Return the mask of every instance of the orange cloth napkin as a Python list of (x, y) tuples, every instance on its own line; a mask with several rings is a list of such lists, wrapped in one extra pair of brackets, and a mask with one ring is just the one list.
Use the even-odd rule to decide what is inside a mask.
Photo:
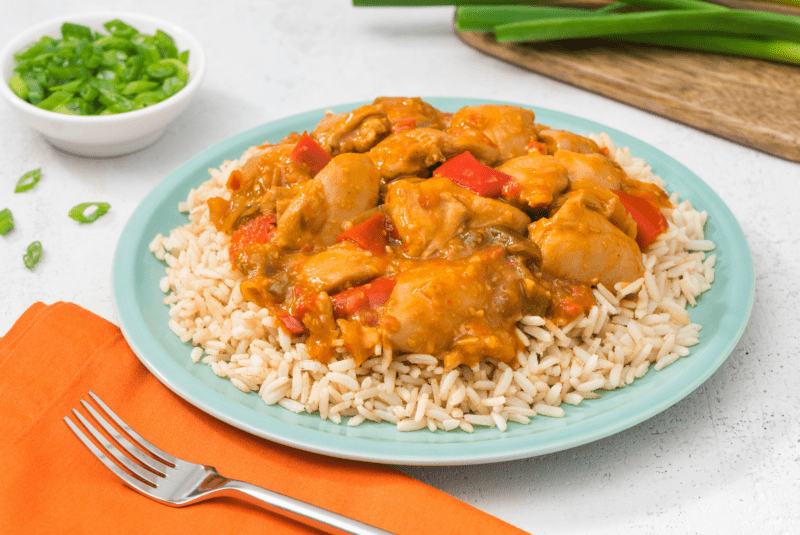
[(244, 480), (280, 492), (400, 534), (523, 534), (520, 530), (387, 466), (336, 459), (292, 449), (243, 432), (200, 411), (167, 389), (140, 363), (115, 325), (76, 305), (62, 302), (47, 306), (39, 302), (27, 310), (0, 342), (0, 533), (52, 534), (129, 533), (141, 534), (214, 533), (310, 534), (318, 532), (238, 500), (218, 499), (184, 508), (170, 508), (143, 496), (126, 486), (85, 448), (62, 421), (92, 389), (134, 429), (156, 445), (177, 456), (216, 467), (224, 476)]

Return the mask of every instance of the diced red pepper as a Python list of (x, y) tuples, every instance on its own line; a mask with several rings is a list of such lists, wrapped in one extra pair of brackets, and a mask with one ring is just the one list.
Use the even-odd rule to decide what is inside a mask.
[(382, 213), (376, 213), (375, 215), (343, 232), (337, 237), (336, 241), (339, 242), (345, 240), (351, 241), (363, 249), (368, 251), (377, 256), (382, 256), (386, 254), (387, 236), (389, 229), (389, 219)]
[(394, 133), (400, 132), (405, 130), (412, 129), (416, 127), (416, 118), (412, 117), (408, 117), (406, 118), (400, 119), (393, 122), (391, 126), (391, 131)]
[(317, 294), (311, 292), (300, 286), (295, 286), (293, 290), (294, 296), (290, 311), (293, 316), (302, 320), (305, 314), (314, 312), (318, 306), (318, 301)]
[(268, 243), (274, 237), (276, 226), (276, 219), (275, 214), (270, 213), (257, 216), (238, 227), (232, 234), (229, 252), (230, 261), (234, 265), (236, 257), (247, 245)]
[(535, 139), (530, 141), (526, 147), (527, 153), (538, 153), (543, 155), (547, 155), (547, 146), (543, 143)]
[(636, 240), (640, 248), (644, 249), (653, 243), (660, 234), (667, 230), (668, 226), (666, 219), (660, 210), (658, 206), (652, 203), (645, 198), (634, 194), (617, 190), (613, 190), (620, 200), (627, 213), (631, 216), (636, 223), (637, 227), (637, 235)]
[(305, 332), (305, 328), (302, 322), (297, 318), (287, 312), (280, 312), (277, 316), (288, 332), (295, 334), (300, 334)]
[(471, 153), (467, 151), (447, 160), (433, 172), (434, 176), (440, 176), (450, 179), (455, 183), (472, 191), (481, 196), (495, 198), (501, 195), (503, 186), (513, 177), (509, 175), (496, 170), (479, 162)]
[(396, 283), (396, 279), (387, 277), (380, 277), (364, 285), (348, 289), (331, 296), (331, 301), (335, 318), (339, 318), (346, 317), (350, 317), (362, 312), (375, 310), (385, 303), (390, 297)]
[(291, 161), (307, 165), (312, 175), (316, 175), (332, 159), (330, 155), (311, 138), (306, 131), (301, 136), (291, 153), (290, 158)]
[(584, 313), (588, 313), (595, 304), (595, 300), (591, 287), (585, 284), (559, 280), (554, 283), (551, 315), (558, 324), (564, 324), (568, 323)]

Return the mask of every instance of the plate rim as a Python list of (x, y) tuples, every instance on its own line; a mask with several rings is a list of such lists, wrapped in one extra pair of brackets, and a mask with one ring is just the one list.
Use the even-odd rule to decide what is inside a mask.
[[(150, 212), (149, 208), (179, 188), (196, 187), (190, 184), (192, 175), (200, 171), (199, 166), (214, 160), (217, 168), (226, 159), (237, 159), (257, 135), (262, 141), (267, 133), (286, 132), (287, 125), (322, 117), (326, 110), (342, 111), (355, 108), (369, 102), (354, 102), (325, 107), (279, 118), (236, 134), (198, 153), (170, 173), (145, 196), (128, 219), (116, 246), (112, 268), (112, 305), (123, 335), (139, 359), (156, 378), (175, 393), (199, 409), (228, 424), (265, 439), (299, 449), (333, 457), (387, 464), (414, 465), (452, 465), (475, 464), (514, 460), (552, 453), (593, 442), (628, 429), (666, 410), (685, 398), (705, 382), (728, 358), (743, 334), (752, 312), (755, 286), (752, 256), (741, 226), (725, 203), (702, 179), (677, 160), (646, 142), (609, 126), (567, 113), (531, 105), (491, 99), (431, 96), (422, 99), (438, 108), (449, 108), (481, 104), (506, 104), (524, 107), (566, 122), (577, 122), (594, 131), (607, 133), (618, 147), (629, 147), (633, 155), (652, 162), (640, 152), (652, 152), (674, 172), (686, 173), (703, 193), (701, 199), (714, 204), (731, 226), (726, 229), (744, 249), (739, 252), (744, 261), (737, 266), (738, 279), (745, 284), (744, 309), (729, 318), (735, 323), (726, 343), (700, 374), (656, 402), (597, 428), (589, 429), (567, 440), (551, 440), (545, 445), (532, 445), (526, 440), (532, 432), (509, 438), (498, 432), (496, 437), (478, 441), (436, 442), (405, 442), (377, 441), (357, 436), (336, 435), (287, 423), (281, 418), (241, 418), (243, 407), (184, 371), (178, 364), (152, 354), (153, 338), (142, 337), (142, 329), (148, 331), (143, 316), (125, 305), (135, 287), (131, 288), (125, 269), (135, 265), (131, 244), (149, 243), (153, 238), (137, 233)], [(482, 448), (480, 455), (469, 451), (469, 444), (499, 444), (499, 450)], [(645, 399), (653, 398), (661, 389), (663, 385), (643, 394)], [(602, 396), (629, 391), (635, 383)], [(369, 445), (380, 446), (378, 451), (369, 452), (362, 449)], [(607, 420), (616, 408), (594, 419)], [(568, 407), (564, 410), (577, 410), (594, 400), (587, 400), (578, 407)], [(269, 430), (256, 423), (260, 421), (272, 424)], [(698, 201), (687, 196), (694, 206)], [(479, 429), (485, 435), (492, 430)], [(436, 434), (422, 429), (419, 433)], [(663, 372), (651, 371), (647, 376)], [(535, 420), (526, 426), (536, 426)]]

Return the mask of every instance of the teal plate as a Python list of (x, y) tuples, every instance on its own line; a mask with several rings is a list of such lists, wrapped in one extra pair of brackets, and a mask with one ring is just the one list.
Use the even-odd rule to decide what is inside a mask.
[[(717, 244), (716, 280), (690, 312), (693, 321), (702, 324), (700, 343), (692, 348), (690, 355), (657, 372), (653, 371), (623, 389), (606, 392), (599, 399), (585, 401), (579, 406), (565, 406), (565, 418), (535, 417), (529, 425), (511, 423), (504, 433), (495, 428), (477, 428), (474, 433), (432, 431), (400, 432), (392, 424), (367, 422), (357, 427), (340, 426), (310, 414), (296, 414), (277, 406), (268, 406), (255, 394), (244, 394), (229, 382), (214, 375), (209, 366), (190, 361), (191, 345), (181, 343), (168, 327), (168, 309), (158, 283), (165, 274), (164, 265), (151, 254), (148, 247), (153, 238), (189, 221), (176, 207), (191, 191), (209, 178), (207, 169), (219, 167), (224, 160), (236, 160), (249, 146), (278, 141), (290, 132), (311, 130), (325, 114), (324, 108), (285, 118), (245, 131), (195, 156), (166, 177), (142, 202), (126, 224), (115, 252), (113, 267), (113, 298), (118, 321), (126, 340), (146, 367), (170, 389), (200, 409), (228, 424), (269, 440), (324, 455), (380, 463), (416, 465), (451, 465), (483, 463), (519, 459), (555, 452), (595, 441), (627, 429), (665, 410), (693, 392), (726, 360), (742, 335), (750, 315), (754, 293), (754, 273), (749, 248), (741, 228), (732, 213), (710, 187), (682, 164), (650, 145), (612, 128), (564, 113), (517, 104), (534, 110), (538, 122), (582, 134), (607, 132), (619, 147), (628, 146), (634, 156), (644, 158), (667, 183), (669, 191), (677, 191), (698, 209), (708, 212), (707, 237)], [(429, 103), (447, 112), (466, 106), (501, 102), (460, 98), (427, 98)], [(352, 110), (363, 102), (326, 108), (338, 112)]]

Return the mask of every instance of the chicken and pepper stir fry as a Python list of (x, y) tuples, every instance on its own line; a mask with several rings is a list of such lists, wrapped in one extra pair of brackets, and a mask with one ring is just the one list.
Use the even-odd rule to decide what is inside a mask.
[(523, 344), (516, 334), (516, 324), (525, 315), (540, 315), (564, 325), (595, 305), (591, 286), (634, 281), (643, 275), (642, 251), (667, 227), (660, 208), (670, 206), (667, 194), (655, 185), (634, 181), (590, 138), (538, 124), (533, 111), (509, 105), (480, 105), (445, 114), (418, 98), (385, 97), (346, 113), (328, 115), (310, 132), (291, 134), (276, 145), (264, 145), (227, 179), (228, 196), (208, 199), (211, 220), (219, 231), (231, 234), (230, 262), (246, 276), (239, 288), (245, 300), (271, 309), (289, 332), (305, 335), (310, 356), (326, 363), (342, 345), (360, 362), (384, 347), (399, 353), (427, 353), (439, 357), (446, 367), (474, 364), (484, 357), (512, 363)]

